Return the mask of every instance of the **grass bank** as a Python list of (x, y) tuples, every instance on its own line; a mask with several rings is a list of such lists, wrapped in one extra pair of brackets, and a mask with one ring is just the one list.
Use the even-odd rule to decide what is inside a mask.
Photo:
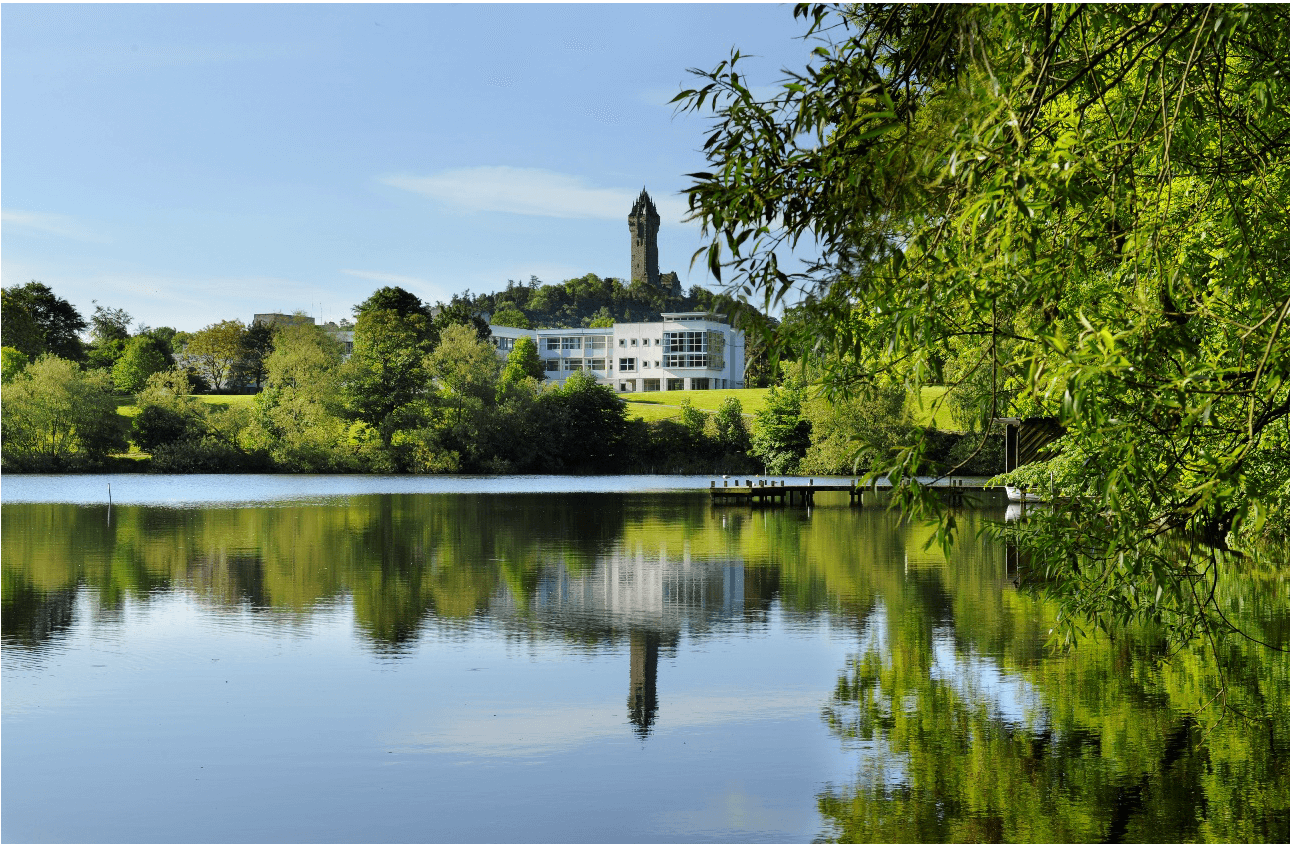
[[(754, 414), (763, 409), (768, 390), (764, 388), (736, 389), (618, 394), (627, 406), (629, 419), (638, 418), (648, 421), (680, 417), (682, 399), (688, 399), (695, 408), (708, 413), (716, 412), (721, 403), (729, 397), (735, 397), (741, 402), (743, 414), (751, 421)], [(949, 406), (943, 404), (935, 409), (935, 405), (946, 393), (947, 387), (927, 387), (922, 390), (921, 401), (913, 403), (911, 411), (917, 425), (932, 426), (942, 430), (954, 431), (959, 429), (952, 417)]]

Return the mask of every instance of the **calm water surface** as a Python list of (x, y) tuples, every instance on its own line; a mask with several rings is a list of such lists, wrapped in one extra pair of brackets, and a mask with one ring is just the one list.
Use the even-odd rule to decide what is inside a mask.
[[(711, 508), (701, 478), (401, 478), (124, 475), (3, 479), (3, 837), (5, 842), (492, 841), (1287, 841), (1288, 835), (1288, 656), (1243, 640), (1171, 655), (1150, 629), (1055, 654), (1044, 646), (1053, 608), (1018, 587), (1017, 562), (973, 529), (1005, 512), (985, 501), (950, 558), (925, 547), (930, 531), (824, 495), (812, 510)], [(1244, 631), (1287, 648), (1287, 561), (1226, 573), (1217, 591)], [(1250, 717), (1221, 719), (1214, 698), (1223, 688), (1226, 702)]]

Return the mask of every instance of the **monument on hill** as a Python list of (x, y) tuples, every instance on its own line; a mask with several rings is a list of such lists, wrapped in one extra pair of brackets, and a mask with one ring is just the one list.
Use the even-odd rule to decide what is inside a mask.
[(681, 295), (680, 281), (675, 271), (660, 275), (659, 268), (657, 237), (660, 223), (660, 218), (652, 199), (644, 188), (632, 207), (628, 218), (631, 240), (631, 270), (630, 281), (642, 280), (673, 295)]

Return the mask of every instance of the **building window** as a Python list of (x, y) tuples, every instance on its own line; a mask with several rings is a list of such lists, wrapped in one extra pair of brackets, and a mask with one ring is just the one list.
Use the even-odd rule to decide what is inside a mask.
[(643, 392), (649, 392), (660, 391), (661, 387), (661, 380), (656, 378), (657, 379), (643, 379)]
[(666, 332), (664, 338), (664, 367), (672, 369), (695, 368), (708, 368), (710, 360), (706, 331), (679, 331), (677, 332)]
[(580, 371), (583, 367), (583, 359), (579, 358), (568, 358), (564, 360), (564, 371), (571, 372)]
[(585, 338), (586, 343), (585, 348), (589, 350), (603, 351), (608, 345), (609, 337), (602, 335), (593, 335)]
[(666, 383), (666, 390), (671, 391), (684, 390), (685, 386), (684, 379), (678, 378), (669, 378)]
[(606, 361), (602, 358), (593, 358), (588, 360), (589, 368), (593, 371), (604, 372), (606, 369)]
[(557, 337), (548, 337), (546, 340), (546, 350), (551, 351), (555, 351), (561, 349), (561, 338)]
[(691, 390), (706, 390), (710, 389), (710, 378), (691, 378)]
[(654, 345), (658, 346), (661, 345), (661, 339), (659, 338), (655, 338), (654, 341)]
[(638, 346), (638, 342), (637, 338), (632, 338), (630, 341), (630, 345), (634, 347)]
[(566, 350), (581, 349), (582, 347), (582, 338), (577, 336), (572, 337), (561, 337), (561, 348)]
[(632, 372), (636, 371), (636, 358), (619, 358), (619, 371), (624, 372)]
[(619, 342), (619, 346), (622, 347), (626, 347), (627, 343), (626, 339), (620, 337)]
[(722, 370), (725, 366), (725, 336), (721, 331), (711, 330), (708, 333), (708, 368), (712, 370)]
[(708, 362), (708, 356), (704, 354), (667, 354), (664, 358), (664, 367), (672, 369), (682, 369), (707, 368)]
[(560, 359), (549, 359), (545, 361), (545, 371), (550, 372), (560, 372)]
[(701, 353), (706, 352), (706, 332), (700, 331), (680, 331), (678, 332), (666, 332), (664, 336), (666, 351), (670, 353)]

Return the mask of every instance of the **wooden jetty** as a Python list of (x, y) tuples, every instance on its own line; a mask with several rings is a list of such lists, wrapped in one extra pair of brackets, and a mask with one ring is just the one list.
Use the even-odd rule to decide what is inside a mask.
[[(816, 493), (827, 492), (848, 493), (850, 506), (857, 506), (861, 504), (863, 494), (873, 489), (884, 490), (890, 488), (885, 483), (873, 488), (854, 481), (816, 483), (814, 479), (790, 484), (786, 480), (762, 479), (729, 480), (724, 478), (720, 481), (712, 480), (710, 487), (710, 500), (713, 505), (741, 504), (750, 506), (793, 505), (812, 506)], [(940, 483), (929, 484), (928, 488), (944, 495), (954, 504), (961, 503), (965, 491), (984, 489), (983, 478), (949, 478)]]

